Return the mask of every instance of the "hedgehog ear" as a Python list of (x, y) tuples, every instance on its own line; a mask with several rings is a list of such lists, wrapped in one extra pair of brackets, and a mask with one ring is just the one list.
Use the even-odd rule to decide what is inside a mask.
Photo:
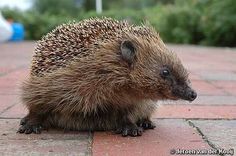
[(136, 50), (132, 42), (128, 40), (123, 40), (125, 41), (122, 41), (120, 49), (121, 49), (122, 58), (130, 65), (133, 63), (135, 56)]

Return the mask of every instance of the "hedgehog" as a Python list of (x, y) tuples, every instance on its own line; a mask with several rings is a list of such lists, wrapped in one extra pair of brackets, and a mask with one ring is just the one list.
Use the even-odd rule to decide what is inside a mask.
[(157, 100), (185, 100), (192, 101), (197, 97), (197, 93), (191, 88), (187, 71), (176, 54), (167, 48), (158, 34), (153, 27), (148, 24), (143, 24), (140, 26), (130, 24), (125, 21), (120, 21), (104, 17), (102, 18), (92, 18), (83, 20), (77, 23), (73, 22), (61, 25), (57, 27), (37, 42), (32, 61), (29, 78), (23, 83), (22, 88), (21, 100), (28, 110), (28, 114), (21, 120), (18, 132), (27, 134), (34, 133), (39, 134), (42, 130), (52, 128), (60, 128), (66, 130), (91, 131), (112, 131), (123, 136), (141, 136), (145, 130), (156, 128), (150, 118), (156, 107)]

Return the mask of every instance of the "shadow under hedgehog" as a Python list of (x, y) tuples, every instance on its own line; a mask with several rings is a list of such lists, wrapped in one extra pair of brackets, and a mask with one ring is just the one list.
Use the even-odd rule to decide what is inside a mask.
[(32, 62), (30, 77), (23, 84), (21, 98), (23, 103), (27, 108), (29, 112), (21, 121), (18, 132), (27, 134), (34, 133), (40, 133), (42, 129), (47, 129), (53, 127), (69, 130), (87, 130), (91, 131), (100, 130), (113, 130), (125, 136), (141, 136), (145, 129), (152, 129), (156, 127), (150, 120), (150, 115), (154, 112), (157, 100), (165, 100), (169, 99), (174, 100), (182, 99), (192, 101), (197, 97), (196, 93), (189, 85), (188, 73), (175, 53), (168, 50), (156, 31), (151, 27), (146, 25), (138, 26), (131, 25), (126, 22), (121, 22), (108, 18), (92, 18), (76, 23), (70, 23), (59, 26), (42, 38), (37, 44)]

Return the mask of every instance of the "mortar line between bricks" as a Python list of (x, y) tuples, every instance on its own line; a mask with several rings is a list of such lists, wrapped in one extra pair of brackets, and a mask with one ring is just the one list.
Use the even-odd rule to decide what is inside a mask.
[(3, 73), (0, 73), (0, 78), (5, 76), (11, 73), (21, 69), (25, 69), (23, 68), (27, 69), (27, 66), (26, 65), (23, 65), (19, 66), (8, 71)]
[(182, 106), (190, 106), (188, 107), (195, 106), (193, 107), (201, 106), (212, 107), (210, 106), (214, 107), (218, 107), (219, 105), (219, 107), (226, 106), (232, 106), (236, 107), (236, 103), (234, 104), (178, 104), (172, 103), (174, 104), (158, 104), (158, 106), (156, 107), (163, 106), (161, 107), (170, 106), (177, 106), (175, 107)]
[(11, 93), (0, 93), (0, 95), (22, 95), (17, 93), (16, 94), (12, 93)]
[(94, 155), (93, 154), (92, 150), (93, 148), (93, 142), (94, 136), (94, 132), (90, 131), (89, 132), (89, 139), (88, 137), (89, 143), (88, 142), (87, 152), (89, 153), (86, 153), (90, 156)]
[(23, 119), (20, 117), (11, 117), (13, 118), (9, 117), (0, 117), (0, 119), (13, 119), (11, 120), (18, 119)]
[(226, 121), (231, 120), (236, 120), (236, 116), (235, 118), (186, 118), (188, 117), (184, 118), (178, 118), (180, 117), (176, 118), (175, 118), (171, 117), (173, 118), (151, 118), (154, 119), (179, 119), (192, 120), (228, 120)]
[[(42, 138), (30, 139), (31, 140), (37, 141), (42, 140), (52, 140), (52, 139), (53, 138), (48, 138), (40, 137)], [(60, 141), (66, 141), (64, 140), (68, 141), (73, 140), (71, 141), (78, 140), (77, 138), (73, 139), (67, 139), (69, 138), (63, 139), (56, 139), (54, 138), (53, 140)], [(27, 137), (25, 138), (16, 138), (18, 139), (11, 138), (7, 140), (29, 140)], [(40, 134), (19, 134), (22, 135), (27, 135), (25, 136), (30, 135), (38, 135), (45, 134), (47, 133), (42, 133)], [(0, 141), (2, 140), (6, 140), (5, 139), (1, 139), (0, 137)]]
[(212, 85), (218, 89), (221, 89), (219, 90), (223, 91), (223, 93), (227, 94), (225, 95), (234, 96), (232, 95), (228, 92), (226, 91), (222, 88), (213, 84), (212, 81), (213, 80), (206, 80), (206, 82)]
[(8, 107), (7, 108), (0, 112), (0, 116), (6, 111), (10, 109), (16, 105), (18, 103), (14, 103)]
[[(198, 133), (207, 144), (212, 148), (216, 150), (218, 149), (216, 145), (211, 142), (204, 134), (200, 129), (200, 128), (195, 125), (194, 123), (189, 120), (185, 120), (189, 125), (190, 126), (194, 128), (195, 128)], [(218, 156), (224, 156), (224, 154), (220, 155), (218, 153)]]

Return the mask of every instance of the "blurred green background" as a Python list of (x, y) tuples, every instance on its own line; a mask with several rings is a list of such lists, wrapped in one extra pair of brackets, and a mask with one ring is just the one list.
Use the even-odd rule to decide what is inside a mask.
[(26, 39), (33, 40), (37, 40), (58, 25), (64, 23), (74, 20), (79, 21), (86, 18), (99, 16), (97, 17), (105, 16), (121, 20), (125, 19), (134, 24), (140, 24), (148, 20), (156, 29), (165, 42), (174, 43), (199, 44), (206, 45), (236, 47), (236, 0), (119, 0), (121, 1), (113, 0), (103, 0), (103, 11), (101, 14), (97, 14), (95, 10), (95, 0), (33, 0), (32, 8), (25, 11), (7, 8), (1, 8), (3, 14), (7, 19), (11, 19), (17, 22), (21, 22), (25, 26), (26, 34)]

